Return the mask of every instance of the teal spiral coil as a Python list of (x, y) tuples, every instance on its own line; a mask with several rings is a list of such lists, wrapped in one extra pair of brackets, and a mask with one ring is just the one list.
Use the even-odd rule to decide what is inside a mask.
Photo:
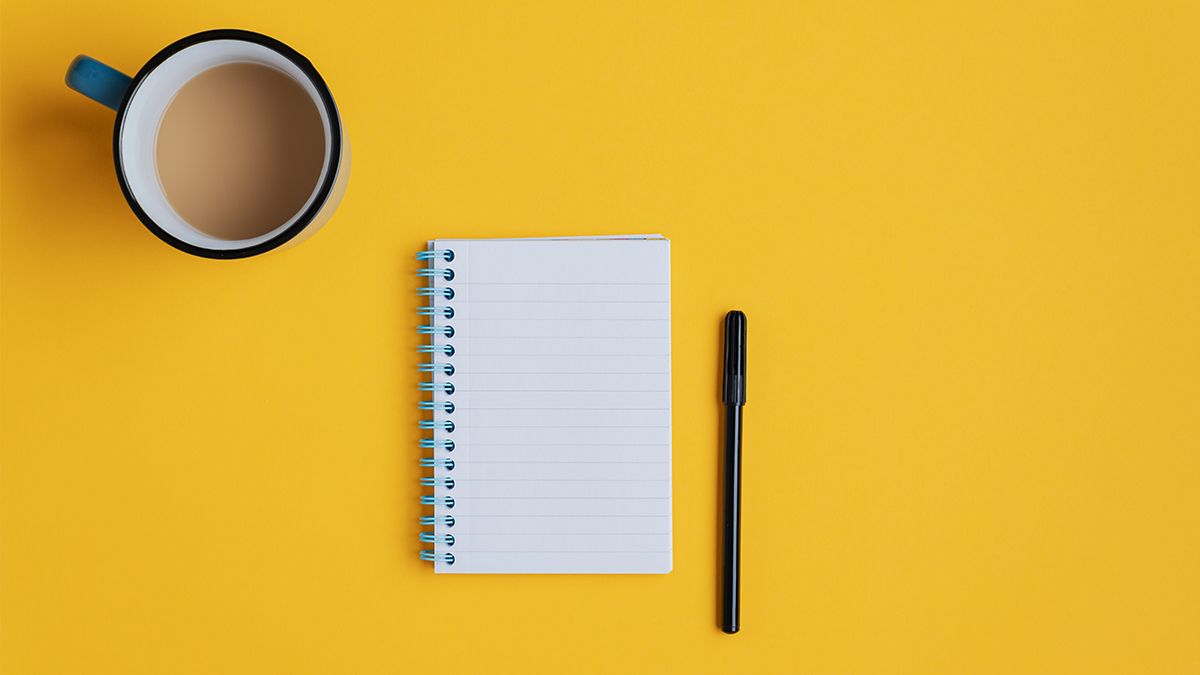
[[(418, 372), (429, 374), (429, 379), (420, 381), (418, 388), (422, 393), (453, 395), (456, 388), (448, 379), (454, 375), (454, 365), (448, 361), (455, 353), (453, 345), (440, 340), (454, 338), (454, 327), (448, 323), (455, 315), (454, 309), (449, 303), (456, 296), (453, 288), (435, 285), (437, 281), (450, 282), (455, 277), (453, 267), (436, 265), (452, 262), (455, 258), (454, 251), (447, 249), (431, 249), (417, 253), (417, 260), (427, 265), (417, 270), (418, 276), (427, 280), (428, 285), (418, 289), (418, 296), (426, 300), (426, 304), (418, 308), (418, 315), (428, 323), (418, 326), (418, 335), (428, 336), (428, 343), (418, 345), (418, 353), (429, 356), (429, 360), (419, 364)], [(422, 457), (418, 462), (423, 469), (440, 470), (444, 475), (426, 475), (419, 480), (423, 487), (444, 491), (454, 490), (455, 480), (444, 474), (455, 470), (454, 461), (440, 453), (452, 453), (455, 447), (452, 440), (435, 436), (452, 434), (455, 428), (452, 420), (421, 419), (418, 424), (420, 430), (434, 433), (432, 437), (423, 437), (418, 444), (423, 449), (433, 451), (433, 455)], [(454, 565), (455, 555), (440, 549), (455, 545), (455, 536), (426, 530), (419, 533), (419, 543), (434, 545), (434, 549), (421, 549), (420, 558), (425, 561)], [(453, 401), (422, 399), (418, 407), (424, 413), (451, 415), (454, 411)], [(455, 504), (453, 497), (445, 494), (421, 494), (421, 505), (451, 510)], [(451, 515), (421, 515), (420, 526), (451, 528), (456, 522)]]

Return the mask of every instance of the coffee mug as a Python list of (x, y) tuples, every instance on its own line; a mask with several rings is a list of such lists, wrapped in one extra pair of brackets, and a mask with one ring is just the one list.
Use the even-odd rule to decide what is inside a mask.
[[(153, 234), (181, 251), (208, 258), (229, 259), (254, 256), (307, 238), (327, 221), (344, 193), (349, 171), (349, 152), (338, 110), (326, 83), (308, 60), (282, 42), (254, 32), (228, 29), (197, 33), (174, 42), (156, 54), (131, 78), (83, 54), (71, 62), (66, 79), (69, 87), (116, 111), (113, 139), (114, 162), (120, 187), (131, 209)], [(263, 97), (262, 91), (280, 91), (277, 100), (247, 102), (250, 118), (265, 122), (294, 117), (296, 122), (264, 125), (261, 143), (254, 128), (234, 128), (229, 138), (233, 152), (224, 155), (221, 143), (205, 143), (211, 129), (191, 133), (208, 118), (240, 121), (237, 105), (221, 97)], [(206, 217), (237, 226), (242, 217), (256, 229), (230, 228), (232, 234), (217, 232), (200, 222)], [(175, 100), (192, 101), (200, 108), (176, 112)], [(175, 134), (169, 154), (159, 147), (169, 129)], [(221, 77), (211, 77), (222, 66), (239, 66), (243, 71), (224, 69)], [(300, 155), (308, 163), (293, 171)], [(271, 187), (258, 197), (259, 185)], [(256, 79), (241, 81), (239, 72)], [(221, 194), (221, 186), (238, 194)], [(208, 171), (212, 176), (188, 174)], [(197, 88), (189, 95), (185, 85)], [(217, 105), (216, 112), (202, 108)]]

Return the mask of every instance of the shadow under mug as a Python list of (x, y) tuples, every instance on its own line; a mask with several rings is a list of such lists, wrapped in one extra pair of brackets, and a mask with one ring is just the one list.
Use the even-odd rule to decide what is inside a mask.
[[(324, 79), (307, 59), (278, 40), (251, 31), (226, 29), (201, 32), (178, 40), (157, 53), (131, 78), (87, 56), (78, 56), (69, 67), (66, 80), (69, 87), (116, 111), (112, 151), (119, 183), (130, 208), (151, 232), (167, 243), (187, 253), (208, 258), (228, 259), (250, 257), (307, 238), (327, 221), (343, 195), (349, 172), (349, 152), (338, 111)], [(251, 238), (232, 240), (211, 236), (190, 225), (170, 206), (157, 175), (155, 145), (160, 120), (179, 89), (201, 72), (228, 63), (255, 63), (273, 68), (293, 79), (310, 95), (319, 112), (325, 135), (324, 161), (316, 186), (299, 212), (269, 232)]]

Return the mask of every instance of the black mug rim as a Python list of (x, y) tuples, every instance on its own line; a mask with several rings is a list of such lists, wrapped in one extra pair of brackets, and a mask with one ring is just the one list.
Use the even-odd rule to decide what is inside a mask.
[[(217, 259), (235, 259), (255, 256), (275, 249), (293, 239), (310, 225), (330, 198), (341, 167), (342, 143), (341, 119), (327, 84), (309, 60), (281, 41), (259, 33), (238, 29), (214, 29), (193, 34), (180, 39), (163, 48), (142, 66), (132, 80), (123, 96), (117, 111), (113, 135), (113, 156), (119, 185), (128, 204), (143, 225), (161, 240), (177, 249), (196, 256)], [(125, 175), (120, 144), (121, 133), (128, 107), (140, 84), (147, 76), (170, 57), (188, 47), (213, 40), (238, 40), (258, 44), (277, 52), (298, 67), (315, 87), (330, 120), (331, 145), (327, 172), (317, 189), (315, 199), (289, 227), (266, 241), (242, 248), (226, 249), (205, 248), (182, 240), (163, 229), (144, 211), (133, 194)]]

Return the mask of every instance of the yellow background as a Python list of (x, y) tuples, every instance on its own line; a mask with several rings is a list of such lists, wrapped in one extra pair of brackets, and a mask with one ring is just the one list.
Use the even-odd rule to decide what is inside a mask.
[[(789, 672), (818, 673), (1200, 673), (1200, 9), (1190, 2), (458, 3), (246, 0), (81, 2), (4, 0), (2, 11), (2, 665), (6, 673)], [(675, 569), (669, 576), (438, 577), (418, 561), (413, 252), (428, 238), (643, 232), (662, 232), (674, 241)], [(130, 73), (170, 40), (213, 26), (266, 31), (308, 55), (330, 82), (356, 153), (347, 198), (329, 226), (299, 247), (245, 262), (192, 259), (158, 242), (128, 212), (110, 166), (111, 113), (62, 86), (67, 61), (84, 51)], [(749, 313), (751, 346), (745, 458), (744, 633), (726, 638), (716, 628), (719, 318), (732, 306)]]

